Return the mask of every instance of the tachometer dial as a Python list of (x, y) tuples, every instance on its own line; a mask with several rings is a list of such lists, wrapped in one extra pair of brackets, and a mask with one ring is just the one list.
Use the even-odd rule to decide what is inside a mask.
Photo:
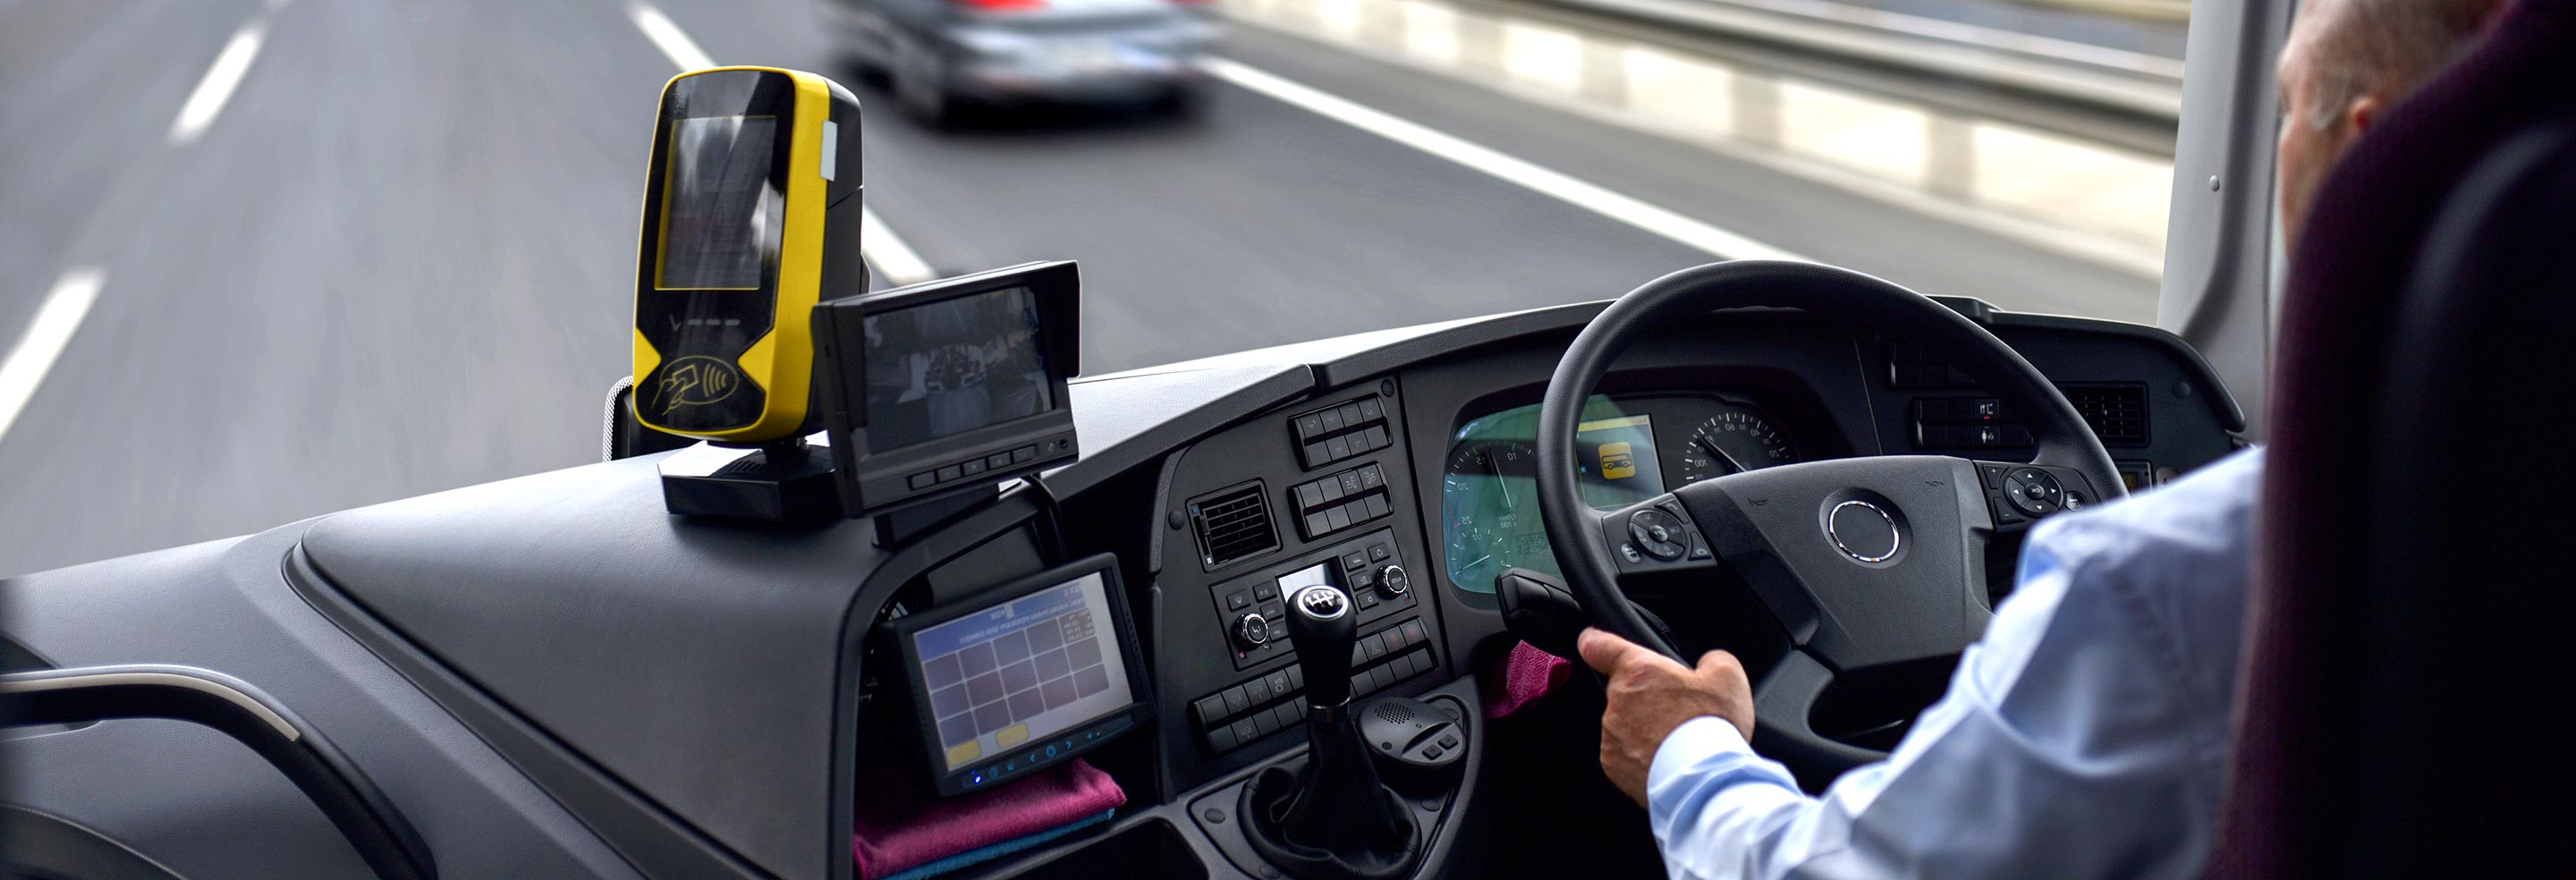
[(1680, 456), (1682, 482), (1686, 483), (1737, 472), (1793, 463), (1799, 460), (1794, 447), (1767, 419), (1748, 407), (1727, 405), (1724, 410), (1694, 427)]

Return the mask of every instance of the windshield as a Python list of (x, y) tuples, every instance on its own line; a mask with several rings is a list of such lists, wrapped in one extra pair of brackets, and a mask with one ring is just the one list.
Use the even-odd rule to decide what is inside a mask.
[(240, 533), (337, 509), (597, 460), (601, 394), (630, 370), (638, 232), (658, 89), (681, 70), (740, 63), (814, 71), (849, 86), (862, 105), (866, 261), (878, 288), (1043, 258), (1081, 261), (1083, 372), (1096, 374), (1315, 338), (1614, 296), (1670, 270), (1727, 257), (1803, 258), (1849, 266), (1933, 294), (1981, 297), (2009, 309), (2151, 322), (2162, 261), (2187, 8), (2184, 0), (469, 0), (406, 4), (234, 0), (165, 4), (0, 2), (0, 458), (0, 576)]

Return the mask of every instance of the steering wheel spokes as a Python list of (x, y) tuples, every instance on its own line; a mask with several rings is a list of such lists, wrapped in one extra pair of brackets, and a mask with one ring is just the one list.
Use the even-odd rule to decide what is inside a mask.
[(1685, 486), (1675, 495), (1707, 534), (1714, 555), (1739, 575), (1779, 620), (1793, 645), (1840, 671), (1954, 655), (1982, 634), (1989, 612), (1984, 596), (1983, 547), (1993, 534), (1976, 468), (1970, 461), (1943, 456), (1885, 456), (1818, 461), (1740, 473)]

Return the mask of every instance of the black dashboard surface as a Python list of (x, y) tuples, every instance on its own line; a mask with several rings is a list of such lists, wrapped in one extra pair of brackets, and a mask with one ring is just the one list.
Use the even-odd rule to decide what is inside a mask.
[[(887, 713), (871, 699), (866, 639), (888, 609), (936, 607), (946, 596), (1093, 552), (1118, 553), (1155, 688), (1151, 730), (1097, 756), (1132, 799), (1110, 836), (1149, 826), (1214, 876), (1258, 873), (1227, 861), (1226, 835), (1187, 807), (1293, 749), (1298, 676), (1284, 649), (1242, 638), (1284, 581), (1324, 577), (1365, 593), (1358, 682), (1370, 693), (1473, 695), (1476, 661), (1509, 642), (1490, 594), (1450, 578), (1443, 478), (1462, 428), (1535, 402), (1562, 349), (1600, 302), (1320, 341), (1077, 381), (1071, 388), (1084, 456), (891, 550), (864, 520), (793, 529), (673, 519), (660, 509), (653, 457), (593, 465), (367, 508), (231, 542), (11, 579), (14, 639), (55, 665), (195, 661), (272, 689), (343, 731), (360, 760), (395, 768), (382, 780), (395, 801), (435, 817), (424, 831), (443, 862), (488, 863), (459, 811), (543, 792), (542, 804), (511, 809), (543, 833), (482, 835), (566, 867), (550, 876), (848, 878), (853, 769), (893, 753), (862, 748)], [(2020, 455), (2007, 413), (1979, 413), (1977, 389), (1871, 332), (1782, 310), (1719, 314), (1630, 351), (1601, 391), (1660, 419), (1651, 429), (1668, 481), (1687, 466), (1670, 447), (1730, 404), (1759, 416), (1797, 458), (1929, 452), (2002, 460)], [(2011, 315), (1956, 302), (2071, 392), (2084, 391), (2119, 433), (2111, 452), (2149, 483), (2225, 454), (2244, 420), (2199, 356), (2161, 331), (2085, 320)], [(155, 593), (150, 615), (124, 616), (94, 598), (99, 582), (197, 585)], [(167, 819), (85, 807), (119, 839), (168, 840)], [(280, 628), (317, 647), (296, 658), (261, 654)], [(1001, 877), (1064, 855), (1045, 850), (976, 873)], [(425, 713), (419, 732), (389, 732), (384, 718)], [(292, 791), (243, 795), (291, 814)], [(316, 683), (295, 662), (344, 671)], [(1684, 416), (1668, 402), (1707, 401)]]

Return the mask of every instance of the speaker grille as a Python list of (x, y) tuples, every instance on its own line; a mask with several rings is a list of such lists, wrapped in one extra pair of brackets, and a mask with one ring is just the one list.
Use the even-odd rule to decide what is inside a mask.
[(1388, 701), (1377, 703), (1372, 714), (1381, 721), (1393, 724), (1403, 724), (1412, 722), (1416, 715), (1409, 705)]

